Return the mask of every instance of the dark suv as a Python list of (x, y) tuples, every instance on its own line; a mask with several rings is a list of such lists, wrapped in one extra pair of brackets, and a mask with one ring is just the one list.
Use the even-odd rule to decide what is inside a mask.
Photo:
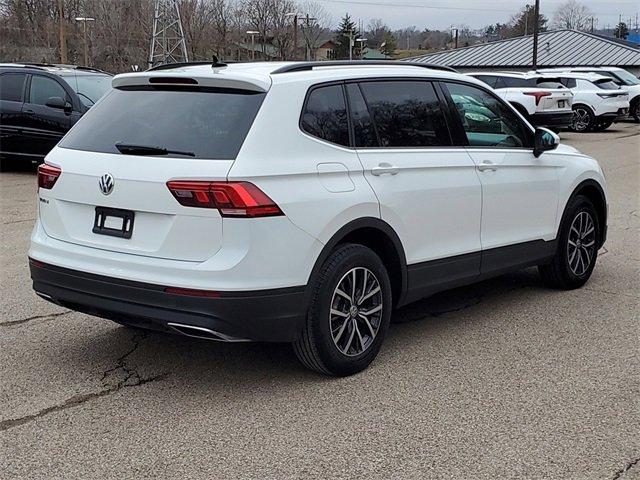
[(77, 121), (111, 86), (111, 74), (93, 68), (62, 65), (21, 64), (0, 64), (0, 169), (4, 169), (9, 161), (41, 163), (45, 156)]

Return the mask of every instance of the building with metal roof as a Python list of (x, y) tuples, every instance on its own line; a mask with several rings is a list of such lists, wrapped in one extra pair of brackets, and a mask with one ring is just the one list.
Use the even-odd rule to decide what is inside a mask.
[[(538, 52), (538, 68), (580, 66), (613, 66), (625, 68), (635, 75), (640, 74), (640, 49), (585, 32), (565, 29), (539, 33)], [(444, 65), (461, 70), (529, 70), (532, 66), (533, 34), (509, 39), (427, 54), (422, 56), (402, 59), (408, 61)]]

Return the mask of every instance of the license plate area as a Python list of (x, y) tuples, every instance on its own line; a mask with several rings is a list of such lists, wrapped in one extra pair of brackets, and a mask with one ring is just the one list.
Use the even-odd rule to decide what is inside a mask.
[(564, 108), (565, 106), (565, 100), (559, 100), (558, 103), (558, 107), (560, 108)]
[(132, 235), (134, 220), (134, 211), (104, 207), (95, 207), (95, 217), (92, 232), (97, 234), (130, 239)]

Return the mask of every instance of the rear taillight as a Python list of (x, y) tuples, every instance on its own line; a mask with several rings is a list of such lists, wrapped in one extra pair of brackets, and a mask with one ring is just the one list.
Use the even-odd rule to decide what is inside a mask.
[(254, 185), (248, 182), (214, 182), (181, 180), (183, 181), (167, 181), (167, 186), (178, 202), (184, 206), (203, 208), (214, 208), (219, 210), (222, 217), (255, 217), (278, 216), (283, 214), (279, 207), (267, 195)]
[(45, 189), (51, 189), (54, 185), (63, 171), (58, 167), (46, 164), (42, 164), (38, 166), (37, 174), (38, 180), (38, 187)]
[(540, 101), (543, 97), (551, 96), (551, 92), (522, 92), (526, 95), (533, 96), (535, 97), (535, 102), (536, 106), (539, 105)]

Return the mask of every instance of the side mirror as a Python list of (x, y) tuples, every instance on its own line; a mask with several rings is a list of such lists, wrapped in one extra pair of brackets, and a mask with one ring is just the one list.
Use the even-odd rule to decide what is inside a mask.
[(51, 97), (46, 101), (45, 105), (52, 108), (63, 109), (65, 108), (67, 102), (63, 99), (60, 97)]
[(535, 136), (533, 153), (536, 158), (540, 156), (543, 152), (555, 149), (560, 144), (560, 140), (557, 134), (546, 128), (538, 127), (535, 131)]
[(72, 110), (72, 104), (60, 97), (51, 97), (46, 101), (45, 105), (49, 107), (63, 110), (67, 113), (70, 113)]

